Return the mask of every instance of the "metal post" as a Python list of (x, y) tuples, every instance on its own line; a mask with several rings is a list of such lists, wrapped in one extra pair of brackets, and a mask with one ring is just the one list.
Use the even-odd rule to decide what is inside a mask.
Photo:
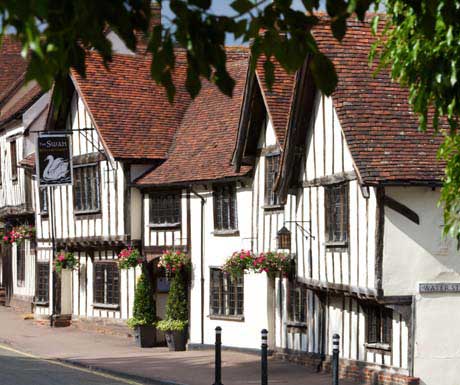
[(268, 332), (265, 328), (261, 332), (261, 385), (268, 385), (268, 346), (267, 342), (268, 336)]
[(213, 385), (223, 385), (221, 381), (221, 335), (222, 331), (221, 327), (217, 326), (215, 329), (215, 380)]
[(333, 342), (333, 347), (332, 368), (332, 380), (333, 380), (332, 384), (335, 385), (339, 385), (339, 344), (340, 338), (339, 334), (334, 334), (332, 338)]

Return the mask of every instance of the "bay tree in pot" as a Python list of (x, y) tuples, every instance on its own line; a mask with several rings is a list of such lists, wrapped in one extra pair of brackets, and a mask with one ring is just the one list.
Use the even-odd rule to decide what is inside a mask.
[(166, 314), (165, 319), (157, 323), (157, 329), (165, 333), (166, 342), (170, 351), (180, 351), (185, 350), (187, 341), (188, 310), (187, 289), (187, 272), (190, 266), (189, 259), (184, 255), (179, 256), (179, 251), (173, 256), (181, 262), (171, 261), (165, 252), (159, 266), (165, 267), (171, 279), (171, 286), (170, 284), (168, 299), (166, 303)]
[(135, 339), (137, 346), (144, 348), (148, 347), (152, 347), (156, 345), (156, 330), (155, 326), (156, 318), (156, 311), (155, 302), (152, 293), (150, 281), (143, 271), (138, 281), (135, 296), (133, 314), (133, 318), (128, 319), (128, 326), (134, 330)]

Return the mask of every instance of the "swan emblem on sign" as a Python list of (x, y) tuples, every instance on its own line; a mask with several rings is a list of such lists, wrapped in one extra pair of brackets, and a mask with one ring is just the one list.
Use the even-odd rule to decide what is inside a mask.
[(55, 158), (51, 155), (48, 155), (45, 159), (48, 163), (44, 170), (43, 179), (47, 181), (55, 181), (60, 179), (66, 177), (69, 171), (69, 162), (64, 160), (63, 158)]

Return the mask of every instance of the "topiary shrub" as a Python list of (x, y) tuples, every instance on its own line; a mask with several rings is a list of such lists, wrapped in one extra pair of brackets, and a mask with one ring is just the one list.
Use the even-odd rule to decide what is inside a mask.
[[(170, 287), (170, 289), (167, 301), (166, 308), (165, 320), (157, 322), (157, 328), (164, 331), (171, 330), (172, 325), (174, 325), (173, 330), (179, 331), (185, 329), (188, 321), (188, 301), (184, 275), (179, 273), (173, 275)], [(172, 321), (179, 321), (177, 322), (170, 322)]]
[(156, 311), (155, 302), (152, 293), (150, 281), (146, 276), (143, 271), (139, 278), (136, 289), (135, 296), (133, 314), (133, 318), (128, 320), (128, 327), (134, 328), (137, 326), (151, 326), (155, 325), (156, 319)]

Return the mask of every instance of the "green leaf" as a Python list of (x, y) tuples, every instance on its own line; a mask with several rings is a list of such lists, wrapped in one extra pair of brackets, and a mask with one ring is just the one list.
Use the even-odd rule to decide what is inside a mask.
[(318, 53), (312, 56), (310, 66), (314, 80), (316, 85), (325, 95), (330, 96), (335, 89), (337, 85), (338, 81), (337, 75), (333, 64), (323, 53)]
[(273, 83), (274, 85), (275, 77), (274, 72), (275, 68), (274, 64), (269, 60), (271, 59), (266, 59), (263, 65), (265, 81), (269, 91), (272, 91)]
[(308, 11), (312, 12), (313, 10), (318, 9), (320, 4), (319, 0), (302, 0), (302, 2), (304, 6)]
[(334, 36), (337, 40), (341, 41), (345, 35), (347, 28), (346, 18), (344, 17), (340, 17), (342, 18), (335, 19), (331, 24), (331, 28)]
[(233, 9), (240, 14), (243, 14), (248, 12), (254, 8), (255, 6), (256, 5), (249, 0), (234, 0), (230, 5), (232, 9)]

